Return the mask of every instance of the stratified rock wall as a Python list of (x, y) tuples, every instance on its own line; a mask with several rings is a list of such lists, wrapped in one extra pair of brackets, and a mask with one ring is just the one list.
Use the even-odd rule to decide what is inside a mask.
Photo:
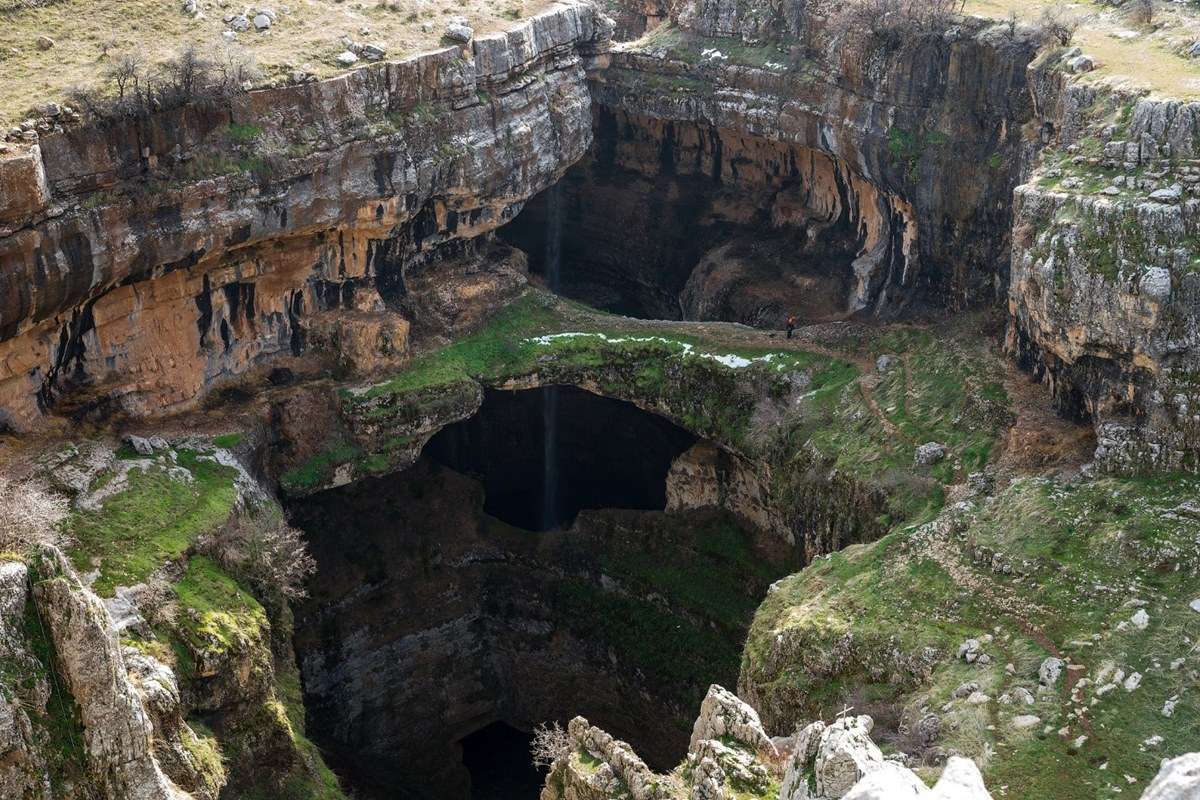
[[(570, 241), (611, 242), (626, 259), (639, 249), (650, 270), (634, 266), (628, 282), (658, 288), (642, 274), (660, 269), (667, 273), (666, 295), (676, 293), (700, 256), (689, 248), (706, 227), (745, 226), (776, 232), (802, 222), (817, 240), (811, 222), (842, 222), (854, 235), (837, 268), (852, 287), (843, 310), (891, 314), (917, 298), (951, 309), (997, 297), (1006, 283), (1010, 198), (1022, 151), (1022, 126), (1034, 116), (1024, 73), (1041, 40), (1020, 28), (968, 19), (946, 29), (887, 39), (840, 32), (806, 3), (780, 11), (767, 5), (684, 3), (675, 12), (674, 27), (613, 51), (609, 68), (590, 74), (599, 120), (595, 155), (567, 179), (565, 209)], [(589, 269), (620, 270), (602, 254), (588, 256)], [(670, 308), (669, 296), (651, 308)]]
[(452, 47), (403, 61), (371, 65), (329, 81), (242, 94), (218, 106), (190, 106), (139, 120), (92, 126), (44, 137), (38, 147), (0, 163), (0, 406), (5, 426), (29, 429), (47, 409), (101, 406), (142, 415), (193, 405), (211, 385), (270, 358), (305, 355), (314, 315), (332, 309), (349, 309), (345, 325), (366, 327), (364, 336), (387, 364), (406, 353), (406, 320), (381, 318), (406, 294), (405, 272), (445, 242), (482, 236), (513, 216), (525, 199), (554, 182), (591, 143), (590, 105), (582, 62), (605, 49), (610, 25), (588, 5), (567, 5), (538, 16), (510, 31), (477, 39), (465, 50)]
[(1066, 414), (1094, 422), (1098, 435), (1097, 464), (1120, 472), (1200, 468), (1200, 238), (1200, 104), (1141, 98), (1065, 82), (1052, 58), (1040, 66), (1035, 82), (1049, 142), (1028, 182), (1015, 191), (1009, 346), (1021, 363), (1049, 381), (1057, 407)]

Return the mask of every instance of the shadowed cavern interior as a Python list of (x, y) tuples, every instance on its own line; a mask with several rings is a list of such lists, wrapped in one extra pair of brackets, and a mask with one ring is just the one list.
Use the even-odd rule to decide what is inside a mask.
[(761, 327), (779, 327), (790, 313), (809, 323), (843, 318), (877, 305), (906, 261), (911, 225), (904, 202), (889, 197), (837, 159), (803, 147), (770, 143), (684, 123), (661, 123), (601, 108), (594, 109), (596, 142), (586, 157), (552, 188), (531, 199), (514, 221), (499, 230), (500, 237), (529, 253), (532, 273), (546, 275), (547, 253), (560, 255), (552, 284), (565, 295), (601, 308), (636, 317), (736, 321)]
[[(312, 736), (363, 798), (533, 798), (512, 770), (496, 772), (535, 725), (583, 714), (636, 745), (650, 763), (664, 769), (677, 762), (685, 749), (695, 707), (711, 682), (735, 682), (746, 629), (768, 585), (797, 564), (791, 546), (717, 508), (666, 511), (671, 465), (697, 441), (691, 434), (630, 404), (567, 387), (510, 392), (489, 391), (478, 414), (435, 435), (417, 465), (401, 473), (326, 491), (292, 503), (290, 511), (319, 565), (298, 615), (295, 636)], [(551, 516), (544, 516), (547, 452), (558, 478)]]
[(443, 429), (430, 440), (423, 452), (433, 461), (479, 480), (484, 490), (484, 512), (516, 527), (536, 531), (571, 525), (580, 509), (627, 509), (662, 510), (666, 503), (665, 478), (673, 460), (696, 441), (695, 437), (660, 417), (631, 410), (630, 404), (602, 397), (571, 387), (550, 387), (538, 390), (513, 392), (488, 389), (481, 411), (469, 419)]

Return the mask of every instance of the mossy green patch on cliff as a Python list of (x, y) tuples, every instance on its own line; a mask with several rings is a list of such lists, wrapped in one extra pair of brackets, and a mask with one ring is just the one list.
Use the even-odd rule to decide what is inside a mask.
[(175, 627), (194, 654), (213, 655), (244, 647), (263, 638), (268, 627), (267, 616), (261, 604), (207, 556), (195, 555), (189, 558), (184, 574), (173, 588), (181, 607)]
[(128, 469), (125, 486), (102, 501), (98, 509), (77, 512), (70, 521), (69, 532), (75, 542), (69, 554), (80, 572), (99, 571), (92, 589), (102, 596), (111, 596), (116, 586), (138, 584), (166, 561), (180, 557), (199, 535), (224, 525), (233, 511), (237, 495), (235, 485), (236, 471), (192, 450), (179, 450), (174, 464), (164, 457), (142, 466)]
[[(933, 707), (942, 719), (940, 746), (976, 758), (990, 786), (1007, 786), (1006, 798), (1094, 800), (1126, 786), (1123, 774), (1145, 786), (1161, 759), (1200, 748), (1200, 687), (1193, 678), (1200, 667), (1200, 616), (1188, 608), (1200, 573), (1200, 517), (1187, 502), (1200, 488), (1196, 478), (1173, 477), (1156, 480), (1101, 478), (1072, 483), (1040, 478), (1018, 478), (992, 498), (978, 499), (928, 525), (901, 529), (874, 543), (840, 552), (783, 581), (759, 609), (745, 652), (741, 679), (773, 726), (831, 710), (840, 702), (853, 701), (862, 709), (884, 699), (909, 726)], [(1079, 703), (1061, 681), (1053, 690), (1038, 690), (1037, 666), (1052, 653), (1070, 659)], [(980, 667), (955, 658), (957, 645), (968, 637), (981, 639), (992, 663)], [(989, 701), (975, 706), (952, 692), (966, 681), (976, 681)], [(1025, 688), (1036, 697), (1033, 705), (999, 703), (1000, 695)], [(1035, 714), (1042, 721), (1030, 731), (1014, 729), (1010, 720), (1017, 714)]]

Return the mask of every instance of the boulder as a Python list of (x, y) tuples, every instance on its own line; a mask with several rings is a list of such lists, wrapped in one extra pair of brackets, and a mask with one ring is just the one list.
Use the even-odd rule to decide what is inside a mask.
[(273, 25), (271, 17), (264, 13), (260, 13), (255, 15), (252, 21), (256, 30), (261, 32), (269, 29)]
[(361, 47), (360, 54), (363, 58), (369, 61), (375, 61), (382, 60), (386, 55), (386, 47), (381, 44), (366, 44)]
[(928, 442), (917, 447), (914, 457), (914, 463), (918, 466), (929, 466), (939, 462), (945, 458), (946, 454), (946, 449), (944, 445), (936, 442)]
[(337, 55), (335, 60), (340, 65), (344, 67), (348, 67), (353, 65), (359, 60), (357, 55), (349, 50), (345, 50)]
[(898, 764), (889, 761), (864, 777), (844, 796), (843, 800), (905, 800), (930, 797), (930, 790), (912, 771)]
[(1194, 800), (1200, 796), (1200, 753), (1191, 753), (1172, 759), (1164, 759), (1156, 776), (1143, 794), (1141, 800)]
[(467, 43), (471, 41), (473, 37), (473, 28), (462, 21), (452, 21), (447, 26), (445, 32), (445, 38), (453, 42), (463, 43)]
[(775, 747), (765, 732), (756, 711), (732, 693), (717, 684), (712, 684), (702, 703), (699, 715), (694, 725), (689, 744), (689, 752), (696, 752), (701, 741), (708, 739), (719, 739), (726, 736), (757, 751), (773, 756), (777, 754)]
[(1056, 685), (1066, 664), (1062, 659), (1055, 657), (1048, 657), (1041, 664), (1038, 671), (1039, 681), (1043, 686), (1052, 687)]
[(985, 786), (978, 768), (972, 760), (958, 756), (951, 756), (947, 762), (942, 774), (929, 796), (929, 800), (993, 800)]

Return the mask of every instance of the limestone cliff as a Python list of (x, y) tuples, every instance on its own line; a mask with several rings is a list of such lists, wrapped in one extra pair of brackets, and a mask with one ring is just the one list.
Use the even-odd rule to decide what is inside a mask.
[(1049, 143), (1028, 181), (1015, 191), (1009, 346), (1020, 362), (1049, 381), (1056, 405), (1063, 413), (1092, 421), (1098, 433), (1097, 462), (1118, 471), (1197, 470), (1200, 439), (1197, 412), (1200, 401), (1200, 328), (1197, 321), (1197, 299), (1200, 295), (1200, 105), (1140, 97), (1067, 82), (1057, 53), (1038, 66), (1037, 97)]
[[(526, 198), (550, 185), (587, 150), (592, 134), (583, 65), (606, 47), (609, 24), (588, 5), (568, 5), (540, 15), (506, 32), (406, 60), (376, 64), (324, 82), (246, 93), (217, 106), (191, 106), (128, 122), (99, 123), (44, 136), (38, 146), (0, 160), (0, 282), (0, 405), (7, 428), (28, 429), (49, 409), (121, 411), (141, 415), (194, 406), (210, 386), (278, 356), (297, 357), (347, 338), (362, 338), (358, 368), (403, 359), (411, 319), (401, 312), (409, 270), (429, 260), (451, 242), (481, 237), (513, 216)], [(345, 310), (334, 330), (321, 316), (332, 309)]]

